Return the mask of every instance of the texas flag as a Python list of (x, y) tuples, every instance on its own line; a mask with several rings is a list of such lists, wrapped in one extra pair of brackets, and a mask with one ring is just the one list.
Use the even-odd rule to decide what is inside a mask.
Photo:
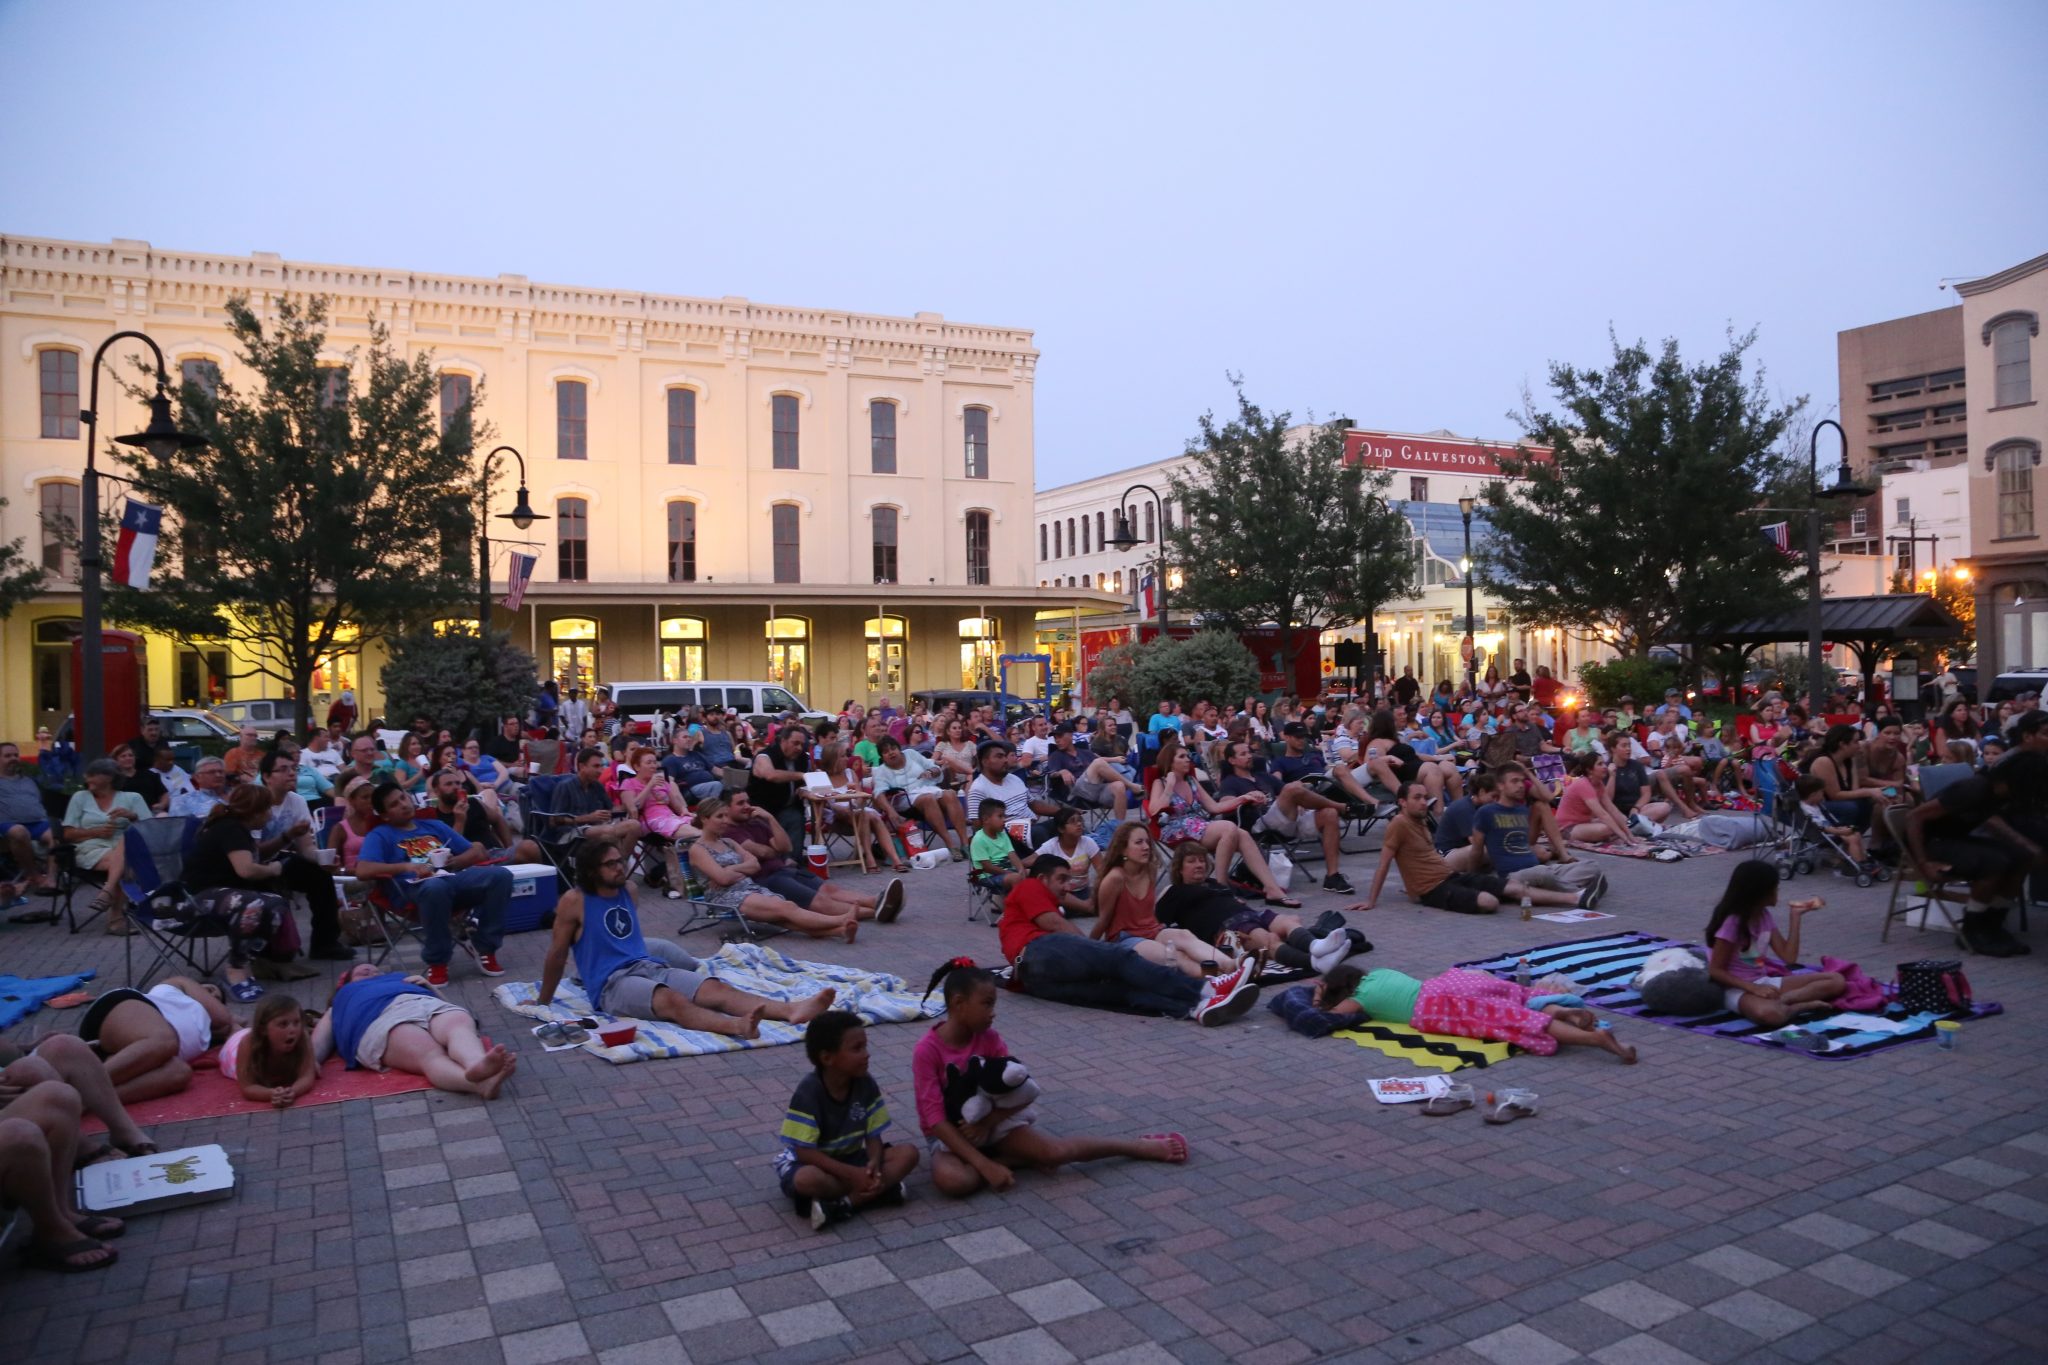
[(1154, 574), (1148, 569), (1136, 583), (1134, 594), (1134, 605), (1142, 617), (1150, 617), (1155, 613), (1154, 592)]
[(523, 602), (523, 597), (537, 562), (537, 556), (515, 552), (509, 556), (508, 579), (508, 593), (503, 600), (506, 608), (515, 612), (519, 610)]
[(161, 528), (162, 509), (129, 498), (126, 504), (120, 527), (112, 569), (113, 581), (119, 585), (144, 590), (148, 589)]

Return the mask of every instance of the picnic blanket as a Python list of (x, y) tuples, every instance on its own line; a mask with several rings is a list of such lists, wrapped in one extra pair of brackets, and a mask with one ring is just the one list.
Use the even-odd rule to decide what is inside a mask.
[[(834, 964), (794, 959), (761, 944), (730, 944), (702, 961), (717, 980), (738, 990), (785, 1003), (806, 999), (829, 986), (837, 992), (833, 1008), (854, 1012), (868, 1023), (906, 1022), (940, 1015), (944, 1007), (936, 995), (924, 1001), (901, 977)], [(757, 1038), (745, 1039), (687, 1029), (660, 1020), (619, 1019), (596, 1009), (580, 987), (563, 982), (550, 1006), (538, 1004), (538, 982), (508, 982), (495, 988), (494, 997), (508, 1010), (538, 1020), (597, 1019), (600, 1031), (625, 1021), (638, 1026), (635, 1040), (620, 1047), (605, 1047), (594, 1030), (582, 1049), (614, 1065), (799, 1043), (803, 1028), (778, 1021), (761, 1021)]]
[(10, 1027), (40, 1009), (44, 1001), (77, 989), (83, 983), (97, 974), (89, 970), (78, 974), (41, 978), (22, 978), (11, 975), (0, 975), (0, 1029)]
[(1662, 835), (1646, 843), (1624, 843), (1617, 841), (1598, 843), (1576, 840), (1568, 840), (1573, 850), (1635, 860), (1656, 859), (1663, 853), (1662, 861), (1674, 861), (1680, 858), (1728, 853), (1731, 849), (1699, 840)]
[(1337, 1031), (1333, 1036), (1347, 1039), (1358, 1045), (1419, 1066), (1448, 1073), (1468, 1067), (1484, 1067), (1507, 1058), (1514, 1049), (1509, 1044), (1458, 1036), (1422, 1032), (1411, 1025), (1369, 1021)]
[(1694, 1017), (1659, 1014), (1648, 1009), (1629, 984), (1650, 954), (1664, 948), (1684, 947), (1703, 955), (1704, 947), (1633, 931), (1515, 951), (1489, 958), (1455, 964), (1513, 980), (1521, 960), (1526, 958), (1532, 979), (1558, 972), (1572, 979), (1589, 1005), (1710, 1036), (1832, 1060), (1856, 1058), (1909, 1043), (1929, 1041), (1935, 1034), (1934, 1024), (1943, 1018), (1964, 1021), (2002, 1013), (2001, 1004), (1980, 1001), (1967, 1010), (1944, 1014), (1928, 1012), (1879, 1016), (1845, 1013), (1774, 1031), (1725, 1009)]
[[(192, 1082), (180, 1093), (127, 1105), (130, 1115), (143, 1128), (207, 1118), (248, 1113), (279, 1113), (268, 1102), (246, 1100), (237, 1083), (219, 1072), (217, 1048), (194, 1061)], [(348, 1070), (340, 1058), (331, 1058), (321, 1067), (315, 1087), (295, 1102), (295, 1110), (358, 1099), (392, 1096), (431, 1088), (425, 1076), (394, 1070), (378, 1072), (367, 1069)], [(101, 1121), (88, 1116), (81, 1126), (82, 1133), (104, 1132)]]

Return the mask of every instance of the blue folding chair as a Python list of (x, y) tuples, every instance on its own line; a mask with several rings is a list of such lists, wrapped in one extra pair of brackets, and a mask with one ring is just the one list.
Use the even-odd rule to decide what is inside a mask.
[[(228, 956), (228, 938), (225, 923), (200, 913), (183, 880), (183, 868), (197, 834), (199, 822), (189, 817), (164, 816), (132, 823), (123, 835), (123, 868), (120, 885), (127, 902), (127, 915), (137, 931), (124, 941), (124, 961), (129, 985), (142, 990), (174, 960), (182, 961), (192, 975), (202, 980), (217, 972)], [(135, 970), (134, 944), (140, 938), (154, 954), (138, 980)]]

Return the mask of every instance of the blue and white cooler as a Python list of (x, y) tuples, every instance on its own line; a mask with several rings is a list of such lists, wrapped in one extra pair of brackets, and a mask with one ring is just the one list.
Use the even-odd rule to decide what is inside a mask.
[(512, 897), (506, 912), (504, 930), (508, 934), (532, 931), (540, 928), (544, 917), (555, 908), (559, 895), (559, 879), (557, 869), (548, 863), (506, 864), (514, 879)]

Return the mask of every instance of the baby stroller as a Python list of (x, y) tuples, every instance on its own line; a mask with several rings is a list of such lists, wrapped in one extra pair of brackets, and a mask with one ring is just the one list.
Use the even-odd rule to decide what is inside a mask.
[(1797, 772), (1777, 757), (1761, 757), (1753, 764), (1752, 776), (1768, 838), (1753, 847), (1754, 856), (1775, 862), (1781, 878), (1788, 880), (1801, 873), (1811, 873), (1816, 867), (1815, 858), (1806, 847), (1799, 827), (1788, 818), (1799, 811), (1791, 789)]
[(1792, 831), (1794, 843), (1793, 855), (1799, 872), (1811, 872), (1818, 866), (1820, 859), (1832, 855), (1848, 870), (1842, 875), (1853, 875), (1858, 887), (1869, 887), (1875, 882), (1890, 882), (1893, 870), (1867, 855), (1861, 862), (1854, 858), (1842, 838), (1830, 833), (1823, 821), (1814, 818), (1805, 807), (1788, 798), (1783, 804), (1787, 823)]

